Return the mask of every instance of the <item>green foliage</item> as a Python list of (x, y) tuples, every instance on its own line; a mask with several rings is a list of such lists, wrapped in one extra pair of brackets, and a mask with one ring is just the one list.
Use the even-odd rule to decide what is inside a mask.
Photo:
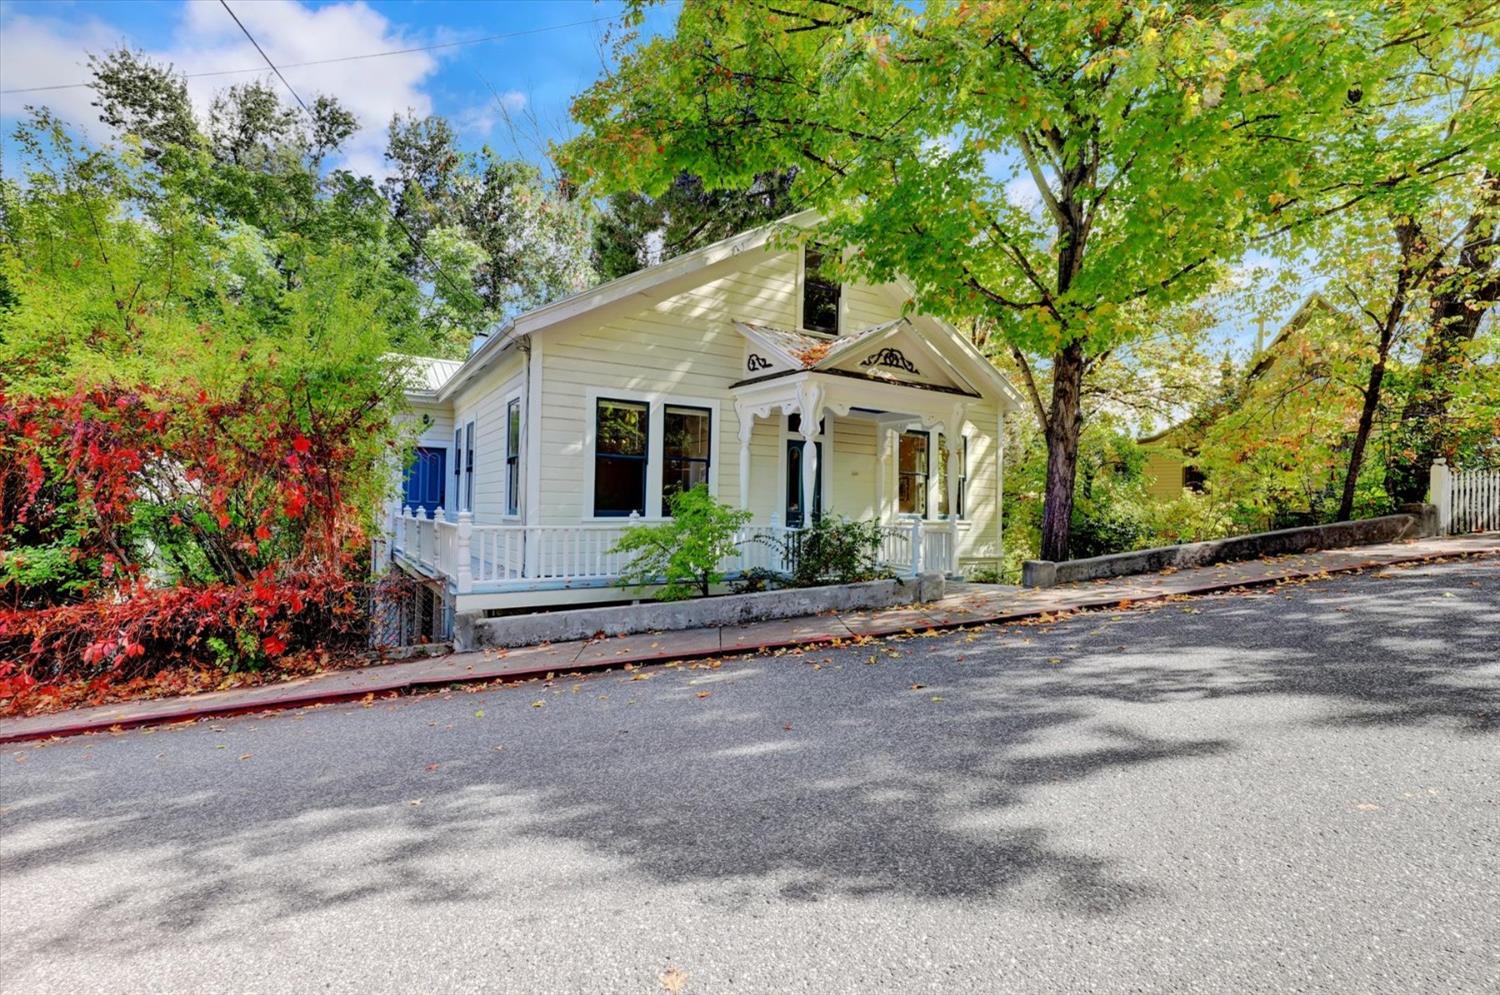
[[(1053, 461), (1043, 540), (1050, 556), (1066, 552), (1084, 376), (1102, 357), (1149, 334), (1157, 310), (1193, 299), (1254, 242), (1297, 235), (1352, 203), (1416, 198), (1445, 180), (1457, 160), (1480, 162), (1496, 148), (1493, 108), (1468, 113), (1493, 87), (1469, 101), (1426, 98), (1424, 127), (1391, 135), (1379, 110), (1404, 102), (1413, 75), (1446, 77), (1451, 53), (1486, 51), (1496, 24), (1478, 2), (1384, 5), (1348, 0), (1326, 4), (1122, 5), (1114, 0), (903, 3), (886, 0), (850, 8), (791, 1), (684, 3), (673, 34), (626, 46), (619, 68), (575, 100), (573, 113), (585, 129), (565, 150), (565, 166), (603, 194), (621, 189), (659, 193), (685, 171), (714, 189), (741, 189), (763, 173), (798, 166), (792, 197), (826, 215), (818, 237), (851, 249), (848, 272), (876, 283), (906, 276), (923, 311), (957, 319), (990, 318), (1000, 341), (1017, 356)], [(1044, 405), (1033, 367), (1050, 371), (1054, 389)]]
[(707, 190), (700, 178), (687, 174), (680, 175), (657, 197), (631, 191), (612, 193), (592, 227), (592, 263), (602, 279), (613, 279), (789, 215), (797, 209), (790, 193), (795, 170), (759, 176), (744, 190)]
[(828, 583), (847, 584), (871, 580), (887, 575), (877, 561), (882, 539), (882, 528), (877, 521), (848, 520), (839, 516), (825, 514), (814, 519), (812, 525), (795, 532), (791, 577), (794, 586), (809, 586)]
[(825, 513), (815, 518), (810, 526), (786, 533), (784, 537), (768, 536), (758, 537), (776, 549), (782, 562), (788, 565), (788, 572), (780, 582), (796, 587), (857, 583), (889, 576), (877, 561), (883, 536), (883, 527), (876, 521), (853, 520)]
[(712, 586), (723, 581), (721, 563), (736, 552), (736, 535), (751, 518), (751, 513), (719, 502), (712, 497), (704, 485), (671, 496), (671, 520), (659, 524), (634, 526), (627, 529), (610, 552), (634, 554), (631, 561), (621, 574), (620, 584), (640, 591), (660, 583), (657, 598), (670, 601), (709, 595)]
[(565, 190), (546, 182), (538, 168), (525, 160), (504, 158), (487, 146), (475, 153), (459, 150), (454, 132), (443, 118), (396, 115), (390, 123), (386, 159), (395, 174), (381, 186), (396, 215), (413, 237), (399, 249), (406, 273), (431, 285), (435, 302), (428, 315), (452, 343), (449, 350), (462, 352), (473, 332), (525, 310), (588, 287), (595, 277), (589, 261), (589, 234), (583, 204), (569, 199)]

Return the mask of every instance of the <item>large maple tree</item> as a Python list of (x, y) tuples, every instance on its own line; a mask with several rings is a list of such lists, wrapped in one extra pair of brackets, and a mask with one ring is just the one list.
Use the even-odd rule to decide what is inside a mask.
[(818, 237), (846, 245), (849, 275), (883, 282), (902, 275), (914, 289), (913, 306), (949, 318), (988, 319), (1016, 361), (1049, 447), (1041, 553), (1047, 559), (1067, 558), (1085, 376), (1116, 349), (1148, 333), (1154, 310), (1197, 295), (1250, 244), (1437, 172), (1457, 152), (1438, 146), (1349, 159), (1349, 124), (1380, 102), (1403, 65), (1421, 50), (1452, 44), (1492, 16), (1481, 3), (1165, 3), (1110, 0), (933, 2), (919, 9), (889, 0), (689, 0), (668, 37), (623, 40), (616, 67), (574, 101), (583, 133), (562, 150), (565, 169), (597, 191), (659, 191), (685, 171), (715, 187), (742, 187), (760, 174), (796, 166), (795, 198), (826, 216)]

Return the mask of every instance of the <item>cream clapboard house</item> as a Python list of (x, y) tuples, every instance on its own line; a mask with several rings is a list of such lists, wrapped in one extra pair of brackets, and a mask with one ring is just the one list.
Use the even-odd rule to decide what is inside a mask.
[(1000, 560), (1003, 420), (1020, 401), (1015, 391), (966, 338), (941, 320), (901, 314), (908, 295), (900, 286), (834, 285), (818, 275), (816, 247), (786, 248), (785, 227), (805, 228), (817, 219), (809, 213), (723, 241), (521, 315), (491, 335), (464, 361), (420, 360), (408, 400), (421, 428), (415, 461), (404, 473), (401, 506), (390, 509), (390, 555), (397, 566), (429, 581), (440, 605), (433, 619), (497, 609), (629, 599), (615, 583), (623, 558), (608, 551), (630, 523), (661, 520), (673, 491), (703, 482), (719, 500), (751, 510), (755, 518), (730, 572), (771, 564), (772, 548), (753, 534), (801, 527), (810, 512), (886, 522), (885, 560), (896, 570), (954, 572)]

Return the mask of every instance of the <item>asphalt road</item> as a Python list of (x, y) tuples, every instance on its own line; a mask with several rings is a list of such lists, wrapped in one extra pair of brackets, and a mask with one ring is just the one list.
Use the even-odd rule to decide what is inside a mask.
[(361, 992), (1496, 992), (1500, 978), (1500, 560), (1417, 568), (1022, 626), (647, 671), (333, 707), (5, 750), (0, 765), (0, 992)]

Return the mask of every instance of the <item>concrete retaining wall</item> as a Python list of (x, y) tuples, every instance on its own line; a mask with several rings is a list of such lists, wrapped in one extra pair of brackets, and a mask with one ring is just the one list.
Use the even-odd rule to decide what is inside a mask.
[(1270, 532), (1060, 562), (1036, 560), (1023, 563), (1022, 587), (1040, 587), (1096, 579), (1157, 572), (1169, 568), (1199, 567), (1219, 563), (1377, 543), (1435, 535), (1437, 528), (1436, 507), (1429, 505), (1406, 506), (1402, 513), (1377, 518), (1279, 530)]
[(675, 602), (652, 602), (635, 605), (570, 610), (491, 618), (461, 616), (455, 620), (455, 642), (462, 650), (483, 647), (514, 647), (591, 638), (599, 633), (610, 636), (644, 632), (723, 627), (765, 620), (810, 616), (833, 610), (861, 610), (932, 601), (943, 597), (946, 582), (940, 573), (927, 573), (918, 577), (884, 580), (847, 585), (794, 588), (747, 594), (726, 595)]

